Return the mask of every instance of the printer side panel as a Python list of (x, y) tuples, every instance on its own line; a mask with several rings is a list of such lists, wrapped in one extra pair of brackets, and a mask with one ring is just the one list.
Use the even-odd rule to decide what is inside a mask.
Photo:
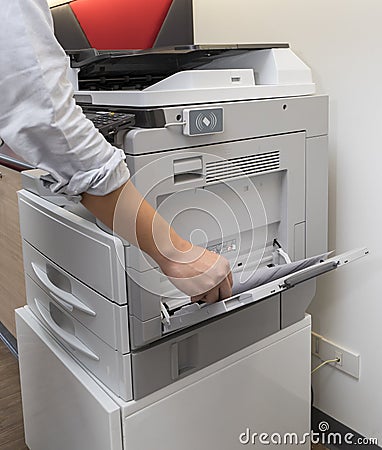
[(308, 257), (326, 252), (328, 248), (328, 138), (325, 134), (324, 136), (313, 137), (306, 140), (306, 176), (307, 180), (306, 187), (306, 257)]
[[(177, 232), (194, 243), (223, 254), (227, 257), (234, 271), (249, 270), (273, 262), (273, 240), (277, 239), (294, 261), (326, 250), (327, 228), (319, 225), (327, 214), (327, 193), (317, 189), (318, 183), (327, 181), (327, 156), (325, 134), (327, 130), (327, 97), (320, 96), (294, 99), (288, 99), (288, 103), (281, 104), (280, 99), (242, 103), (243, 113), (234, 118), (231, 111), (237, 109), (238, 104), (222, 104), (226, 121), (223, 133), (207, 136), (189, 137), (182, 134), (181, 127), (136, 129), (128, 133), (125, 139), (125, 148), (133, 182), (153, 206), (173, 225)], [(148, 258), (131, 247), (125, 251), (128, 271), (132, 278), (129, 282), (130, 314), (133, 348), (137, 348), (163, 336), (158, 327), (160, 316), (160, 303), (164, 304), (171, 314), (183, 314), (176, 299), (182, 296), (165, 277), (158, 275), (158, 268), (151, 264)], [(258, 114), (261, 105), (267, 111), (273, 111), (266, 124)], [(164, 114), (172, 120), (172, 115), (181, 110), (167, 107)], [(233, 140), (238, 130), (251, 138)], [(271, 127), (272, 135), (262, 136), (263, 132)], [(162, 151), (172, 146), (172, 151)], [(189, 147), (181, 147), (187, 142)], [(248, 115), (252, 120), (247, 123)]]

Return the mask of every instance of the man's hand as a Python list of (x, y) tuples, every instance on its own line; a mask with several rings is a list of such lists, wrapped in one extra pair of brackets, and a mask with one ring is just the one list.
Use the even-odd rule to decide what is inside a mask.
[(184, 248), (177, 250), (175, 248), (172, 257), (163, 259), (160, 265), (163, 272), (177, 288), (191, 297), (193, 302), (200, 301), (211, 303), (230, 297), (232, 294), (232, 276), (229, 263), (225, 258), (200, 247), (192, 246), (187, 240), (182, 243), (174, 246)]
[(99, 197), (88, 194), (83, 194), (82, 204), (100, 220), (119, 235), (151, 256), (176, 287), (186, 294), (191, 296), (193, 301), (201, 300), (210, 303), (230, 297), (232, 292), (232, 277), (228, 261), (223, 257), (202, 248), (193, 245), (179, 236), (175, 231), (152, 207), (137, 190), (130, 180), (119, 189), (105, 196)]

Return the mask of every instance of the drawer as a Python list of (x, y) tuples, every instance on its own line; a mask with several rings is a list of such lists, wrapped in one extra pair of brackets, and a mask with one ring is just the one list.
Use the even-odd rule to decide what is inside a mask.
[(60, 344), (90, 372), (113, 392), (124, 400), (128, 401), (132, 399), (131, 365), (131, 357), (130, 353), (124, 355), (108, 345), (63, 309), (43, 290), (27, 275), (26, 280), (27, 303), (42, 324), (53, 334)]
[[(23, 416), (25, 428), (25, 439), (29, 449), (41, 450), (122, 450), (120, 415), (120, 407), (104, 390), (94, 378), (76, 362), (43, 326), (27, 306), (16, 311), (20, 372), (23, 401)], [(14, 449), (22, 447), (15, 444), (9, 446)]]
[(81, 216), (81, 206), (77, 207), (78, 211), (71, 212), (29, 192), (23, 190), (18, 192), (19, 200), (20, 224), (22, 238), (28, 242), (45, 256), (69, 273), (104, 296), (118, 304), (127, 304), (127, 298), (124, 247), (122, 241), (118, 238), (105, 232), (89, 219)]
[(52, 302), (60, 306), (73, 317), (113, 348), (123, 353), (129, 353), (129, 334), (127, 305), (123, 306), (116, 305), (69, 274), (44, 256), (27, 242), (23, 240), (23, 249), (25, 273), (39, 285), (50, 297)]

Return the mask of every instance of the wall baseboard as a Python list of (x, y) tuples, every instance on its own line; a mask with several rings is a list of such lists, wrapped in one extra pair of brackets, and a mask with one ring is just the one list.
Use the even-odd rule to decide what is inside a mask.
[(0, 321), (0, 338), (15, 357), (18, 359), (18, 355), (17, 342), (16, 338), (12, 335), (4, 325)]
[[(366, 448), (372, 450), (379, 450), (382, 448), (373, 443), (366, 443), (366, 439), (371, 440), (373, 436), (366, 438), (330, 416), (315, 407), (312, 407), (311, 420), (311, 428), (314, 433), (318, 433), (317, 437), (321, 437), (320, 443), (331, 450), (353, 450), (356, 448)], [(353, 442), (353, 444), (345, 442), (345, 435), (347, 440)], [(321, 430), (325, 428), (327, 429), (326, 433)], [(325, 425), (322, 425), (324, 421)], [(339, 442), (340, 440), (344, 442)]]

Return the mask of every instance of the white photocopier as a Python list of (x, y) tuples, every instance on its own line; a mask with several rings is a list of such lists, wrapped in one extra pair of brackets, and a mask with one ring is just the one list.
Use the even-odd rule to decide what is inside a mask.
[[(38, 170), (24, 172), (19, 202), (26, 279), (27, 305), (16, 312), (26, 444), (33, 450), (235, 450), (245, 445), (261, 448), (260, 434), (295, 434), (285, 448), (309, 448), (310, 414), (310, 318), (305, 312), (315, 293), (316, 277), (367, 254), (366, 248), (327, 259), (327, 153), (328, 97), (315, 94), (310, 69), (284, 44), (274, 45), (186, 46), (145, 51), (101, 52), (90, 50), (70, 53), (77, 103), (108, 139), (124, 149), (134, 185), (185, 239), (224, 255), (230, 262), (236, 283), (234, 297), (214, 304), (193, 303), (171, 284), (151, 259), (98, 222), (77, 202), (49, 192), (49, 175)], [(272, 441), (269, 446), (281, 447), (279, 442)]]

